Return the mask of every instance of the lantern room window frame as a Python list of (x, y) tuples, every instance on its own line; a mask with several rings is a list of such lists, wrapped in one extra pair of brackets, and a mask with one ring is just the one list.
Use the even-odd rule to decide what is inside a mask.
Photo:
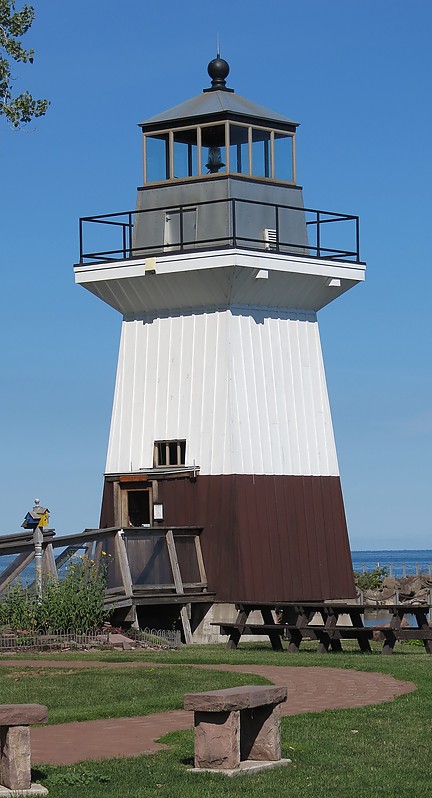
[[(244, 177), (289, 185), (296, 185), (296, 132), (273, 126), (262, 125), (231, 119), (233, 120), (216, 120), (212, 122), (181, 126), (169, 129), (157, 129), (153, 131), (143, 131), (143, 186), (148, 186), (172, 183), (176, 183), (180, 180), (191, 180), (216, 177), (220, 175), (240, 175)], [(176, 134), (196, 131), (195, 139), (196, 143), (196, 174), (190, 173), (185, 176), (175, 176), (175, 152)], [(220, 145), (223, 151), (223, 166), (218, 172), (211, 174), (205, 168), (206, 157), (203, 152), (206, 147), (203, 143), (203, 130), (224, 126), (224, 142)], [(157, 139), (158, 137), (165, 140), (166, 177), (156, 180), (148, 180), (149, 172), (147, 158), (148, 152), (147, 139)], [(247, 132), (247, 169), (240, 172), (231, 167), (239, 164), (232, 164), (231, 149), (236, 144), (231, 144), (231, 135), (230, 126), (245, 128)], [(270, 134), (268, 151), (269, 167), (269, 175), (254, 174), (253, 151), (254, 145), (261, 140), (254, 138), (254, 131)], [(277, 175), (277, 170), (275, 140), (290, 140), (290, 157), (285, 165), (291, 170), (291, 181)], [(193, 158), (189, 152), (188, 157), (188, 171), (193, 173)]]

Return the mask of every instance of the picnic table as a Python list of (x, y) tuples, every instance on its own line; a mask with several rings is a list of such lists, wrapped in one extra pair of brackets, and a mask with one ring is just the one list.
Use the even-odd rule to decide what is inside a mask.
[[(236, 648), (243, 635), (263, 635), (268, 636), (274, 650), (283, 650), (282, 639), (288, 640), (288, 652), (298, 652), (303, 640), (316, 640), (318, 654), (330, 651), (339, 652), (343, 650), (341, 640), (346, 639), (355, 639), (363, 653), (371, 653), (370, 641), (376, 632), (380, 632), (383, 636), (382, 654), (391, 654), (397, 641), (418, 639), (422, 641), (427, 653), (432, 655), (432, 629), (427, 621), (431, 605), (385, 604), (371, 606), (354, 602), (324, 601), (322, 602), (287, 602), (279, 603), (276, 608), (273, 603), (236, 603), (238, 614), (235, 622), (219, 624), (221, 634), (229, 635), (228, 648)], [(367, 611), (389, 614), (389, 624), (364, 625), (364, 614)], [(248, 618), (252, 611), (260, 611), (263, 623), (249, 623)], [(416, 626), (407, 626), (401, 624), (407, 614), (415, 618)]]

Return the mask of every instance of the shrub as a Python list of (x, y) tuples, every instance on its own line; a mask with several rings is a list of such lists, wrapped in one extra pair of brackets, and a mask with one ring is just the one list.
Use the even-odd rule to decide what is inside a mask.
[(22, 630), (31, 631), (42, 630), (46, 632), (53, 631), (65, 631), (72, 629), (81, 632), (96, 628), (107, 618), (108, 614), (104, 607), (104, 595), (106, 584), (106, 568), (104, 564), (98, 568), (93, 561), (86, 557), (79, 557), (72, 560), (63, 579), (58, 581), (50, 577), (44, 579), (41, 597), (37, 596), (34, 589), (25, 587), (19, 583), (12, 586), (8, 591), (4, 600), (0, 604), (0, 626), (8, 626), (12, 631)]
[(380, 567), (377, 565), (375, 569), (369, 571), (359, 572), (354, 572), (354, 576), (357, 587), (361, 590), (376, 590), (381, 588), (383, 584), (383, 579), (388, 575), (389, 571), (388, 567)]

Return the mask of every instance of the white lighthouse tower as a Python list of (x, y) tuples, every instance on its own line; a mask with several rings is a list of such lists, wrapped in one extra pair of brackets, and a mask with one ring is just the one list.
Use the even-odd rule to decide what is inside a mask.
[[(295, 122), (239, 96), (226, 86), (229, 65), (219, 56), (208, 64), (211, 86), (197, 96), (142, 123), (144, 174), (135, 211), (82, 220), (81, 262), (75, 268), (76, 281), (123, 314), (122, 331), (107, 460), (101, 526), (152, 526), (158, 523), (203, 526), (201, 540), (209, 587), (217, 602), (315, 600), (353, 597), (354, 586), (343, 502), (316, 312), (364, 279), (365, 267), (359, 258), (357, 217), (304, 208), (302, 189), (296, 182)], [(101, 245), (88, 250), (85, 229), (100, 230)]]

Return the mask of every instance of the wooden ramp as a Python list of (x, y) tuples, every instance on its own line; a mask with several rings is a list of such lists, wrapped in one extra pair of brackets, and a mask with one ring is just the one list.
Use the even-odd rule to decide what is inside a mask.
[[(116, 528), (86, 529), (83, 533), (56, 537), (54, 530), (44, 530), (43, 535), (43, 552), (42, 571), (44, 576), (60, 580), (68, 564), (77, 556), (86, 556), (100, 566), (103, 561), (107, 574), (107, 586), (105, 596), (105, 607), (116, 611), (126, 621), (138, 626), (137, 608), (146, 606), (155, 608), (171, 605), (179, 610), (185, 641), (192, 642), (192, 633), (190, 619), (192, 605), (202, 603), (211, 605), (214, 595), (209, 593), (200, 540), (201, 527), (138, 527)], [(8, 587), (16, 580), (30, 586), (34, 585), (34, 570), (31, 566), (35, 555), (33, 536), (31, 532), (0, 537), (0, 599)], [(12, 555), (1, 571), (1, 559), (5, 555)]]

